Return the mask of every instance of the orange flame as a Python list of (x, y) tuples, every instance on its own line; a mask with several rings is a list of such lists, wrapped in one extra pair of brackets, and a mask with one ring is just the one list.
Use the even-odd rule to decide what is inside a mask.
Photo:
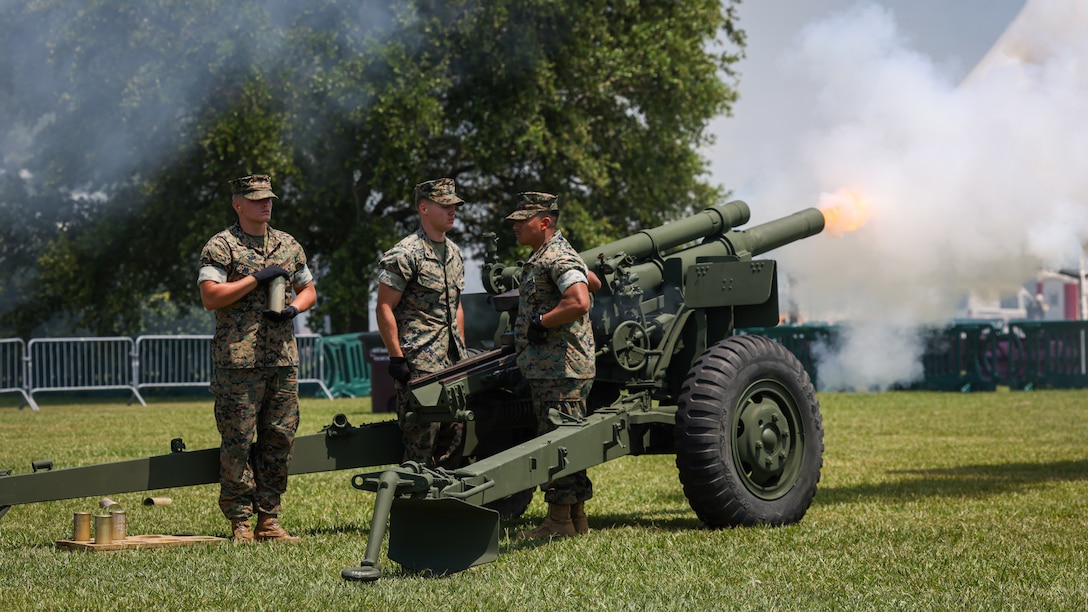
[(820, 196), (818, 207), (824, 215), (826, 231), (836, 236), (855, 231), (865, 225), (871, 217), (869, 202), (857, 192), (846, 189), (842, 189), (834, 193), (825, 193)]

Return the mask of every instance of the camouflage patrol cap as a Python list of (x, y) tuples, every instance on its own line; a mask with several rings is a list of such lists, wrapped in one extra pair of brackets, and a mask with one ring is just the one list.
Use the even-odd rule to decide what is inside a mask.
[(422, 182), (416, 185), (415, 192), (416, 195), (415, 200), (416, 203), (423, 199), (431, 200), (441, 205), (451, 205), (462, 206), (465, 202), (455, 194), (455, 181), (451, 178), (443, 178)]
[(279, 198), (271, 190), (271, 183), (269, 175), (250, 175), (243, 177), (231, 180), (232, 192), (233, 195), (241, 195), (247, 199), (252, 200), (260, 200), (268, 198)]
[(518, 205), (517, 209), (506, 217), (506, 220), (515, 221), (528, 219), (538, 214), (549, 211), (558, 213), (559, 210), (556, 196), (551, 194), (539, 192), (524, 192), (517, 194), (516, 198)]

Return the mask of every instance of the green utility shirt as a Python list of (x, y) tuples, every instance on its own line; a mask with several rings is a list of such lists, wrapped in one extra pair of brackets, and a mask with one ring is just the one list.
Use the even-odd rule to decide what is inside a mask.
[(403, 293), (401, 299), (393, 311), (398, 329), (398, 338), (404, 355), (414, 372), (429, 373), (440, 371), (466, 355), (466, 349), (457, 320), (457, 310), (465, 284), (465, 269), (461, 249), (449, 237), (445, 240), (444, 259), (440, 258), (433, 245), (421, 229), (404, 238), (385, 253), (379, 262), (379, 282)]
[(523, 267), (519, 289), (519, 309), (515, 327), (515, 344), (518, 354), (518, 365), (525, 378), (534, 379), (560, 378), (589, 379), (595, 376), (595, 347), (590, 319), (588, 313), (573, 322), (547, 330), (547, 339), (542, 345), (529, 344), (526, 334), (531, 316), (548, 312), (558, 304), (564, 292), (576, 282), (587, 283), (587, 268), (579, 255), (558, 230), (554, 235), (529, 257)]
[[(213, 365), (217, 368), (240, 368), (298, 366), (298, 356), (293, 321), (274, 322), (264, 317), (268, 296), (267, 285), (252, 291), (233, 304), (215, 311), (216, 328), (212, 346)], [(302, 246), (290, 235), (269, 227), (266, 236), (252, 236), (245, 233), (237, 223), (212, 237), (203, 248), (198, 283), (208, 280), (219, 282), (235, 281), (277, 263), (290, 274), (289, 285), (293, 288), (300, 288), (313, 281)]]

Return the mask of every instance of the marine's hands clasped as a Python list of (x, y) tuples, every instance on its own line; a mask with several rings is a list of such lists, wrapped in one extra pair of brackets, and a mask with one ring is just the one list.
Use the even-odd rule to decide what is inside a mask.
[(268, 310), (263, 311), (264, 317), (275, 322), (281, 322), (288, 321), (296, 317), (299, 313), (299, 309), (291, 304), (280, 311)]
[(251, 275), (258, 281), (258, 285), (263, 285), (277, 277), (289, 278), (290, 274), (285, 269), (279, 265), (271, 265)]
[[(279, 265), (271, 265), (251, 275), (257, 280), (259, 287), (268, 283), (268, 282), (277, 277), (290, 278), (290, 274), (284, 268)], [(279, 311), (271, 310), (263, 310), (264, 317), (275, 322), (281, 322), (288, 321), (296, 317), (300, 313), (297, 307), (290, 305)]]

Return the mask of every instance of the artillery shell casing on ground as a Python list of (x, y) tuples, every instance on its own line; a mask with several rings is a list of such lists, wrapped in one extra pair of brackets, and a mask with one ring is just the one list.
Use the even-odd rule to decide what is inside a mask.
[(112, 544), (112, 518), (110, 514), (94, 514), (95, 522), (95, 529), (94, 540), (95, 544)]
[(73, 533), (72, 540), (79, 542), (91, 541), (91, 513), (87, 512), (75, 512), (73, 522)]
[(127, 526), (127, 513), (123, 510), (118, 509), (110, 511), (111, 541), (118, 541), (126, 538)]

